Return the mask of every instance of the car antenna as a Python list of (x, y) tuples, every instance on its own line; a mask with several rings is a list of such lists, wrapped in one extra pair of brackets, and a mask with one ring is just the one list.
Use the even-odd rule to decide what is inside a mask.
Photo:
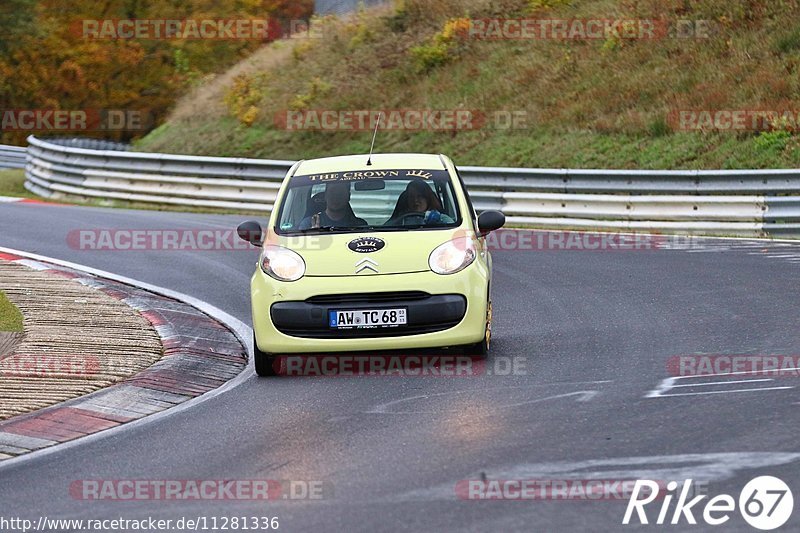
[(377, 118), (374, 132), (368, 160), (366, 164), (368, 166), (372, 166), (371, 159), (374, 147), (376, 137), (380, 122), (380, 120), (382, 117), (382, 112), (380, 112), (378, 118)]

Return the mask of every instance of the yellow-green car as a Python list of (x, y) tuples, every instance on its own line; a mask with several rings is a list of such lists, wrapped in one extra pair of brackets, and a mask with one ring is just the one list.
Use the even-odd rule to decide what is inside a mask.
[(485, 211), (478, 218), (454, 163), (447, 156), (422, 154), (376, 154), (324, 158), (298, 162), (290, 169), (280, 189), (265, 232), (257, 222), (248, 221), (238, 227), (240, 237), (263, 249), (251, 282), (255, 369), (260, 376), (275, 375), (275, 357), (294, 354), (451, 348), (468, 355), (486, 356), (491, 332), (491, 259), (483, 237), (502, 226), (506, 219), (500, 211)]

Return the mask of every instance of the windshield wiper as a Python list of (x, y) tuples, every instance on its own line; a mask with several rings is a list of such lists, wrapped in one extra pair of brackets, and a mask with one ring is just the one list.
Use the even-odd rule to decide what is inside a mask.
[(321, 226), (317, 227), (309, 227), (311, 228), (300, 229), (292, 231), (292, 233), (303, 233), (303, 234), (314, 231), (324, 232), (325, 231), (330, 231), (333, 229), (332, 226)]
[(304, 234), (309, 232), (316, 231), (322, 232), (345, 231), (370, 230), (374, 230), (375, 226), (368, 225), (350, 226), (326, 225), (322, 226), (298, 230), (297, 231)]
[(415, 225), (392, 226), (380, 226), (381, 231), (403, 231), (411, 229), (419, 229), (427, 226), (424, 224), (413, 224)]
[(361, 225), (357, 226), (333, 226), (333, 230), (356, 231), (370, 230), (374, 230), (376, 226), (368, 225)]

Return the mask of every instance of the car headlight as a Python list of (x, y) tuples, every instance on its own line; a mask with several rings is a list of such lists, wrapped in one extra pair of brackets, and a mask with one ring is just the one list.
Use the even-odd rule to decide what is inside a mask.
[(303, 277), (305, 273), (306, 267), (305, 263), (301, 256), (295, 252), (284, 247), (273, 245), (266, 245), (263, 250), (259, 261), (262, 271), (271, 277), (281, 281), (295, 281)]
[(429, 266), (435, 273), (443, 275), (456, 273), (462, 270), (468, 266), (475, 260), (477, 253), (474, 242), (471, 238), (465, 237), (460, 237), (444, 243), (433, 250), (429, 258)]

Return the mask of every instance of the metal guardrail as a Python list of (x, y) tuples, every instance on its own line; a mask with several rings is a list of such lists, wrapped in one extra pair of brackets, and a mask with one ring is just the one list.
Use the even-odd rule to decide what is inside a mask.
[(61, 146), (94, 150), (130, 151), (131, 146), (128, 144), (99, 139), (89, 138), (69, 138), (59, 137), (50, 139), (44, 138), (39, 140), (48, 141)]
[(26, 148), (14, 146), (0, 145), (0, 169), (5, 168), (24, 168), (26, 164)]
[[(576, 170), (461, 167), (460, 171), (477, 210), (501, 209), (511, 223), (547, 228), (756, 236), (773, 235), (800, 236), (800, 170), (675, 171)], [(75, 196), (266, 212), (270, 211), (281, 182), (293, 161), (188, 156), (79, 148), (63, 145), (61, 140), (44, 140), (31, 136), (29, 142), (25, 187), (29, 190), (44, 197)]]

